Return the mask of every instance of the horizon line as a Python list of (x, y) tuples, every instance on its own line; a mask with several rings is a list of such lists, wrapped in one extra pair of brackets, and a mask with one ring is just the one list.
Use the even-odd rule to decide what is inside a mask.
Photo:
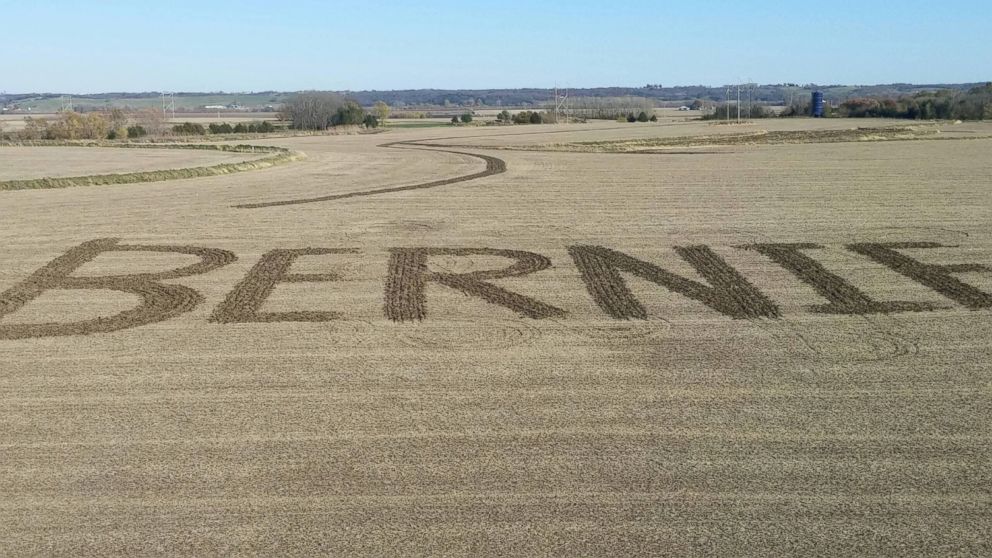
[[(0, 92), (3, 96), (20, 95), (73, 95), (84, 97), (93, 95), (166, 93), (183, 95), (236, 94), (287, 93), (314, 92), (353, 93), (376, 92), (386, 93), (408, 91), (485, 91), (504, 90), (509, 91), (532, 90), (552, 90), (557, 88), (553, 85), (542, 87), (527, 86), (523, 87), (483, 87), (461, 88), (431, 87), (383, 89), (268, 89), (243, 91), (205, 90), (196, 91), (164, 90), (119, 90), (93, 91), (82, 93), (59, 91)], [(786, 85), (794, 82), (765, 83), (747, 82), (715, 85), (711, 84), (682, 84), (669, 86), (660, 84), (659, 89), (677, 89), (690, 87), (719, 88), (754, 83), (759, 87), (776, 86), (805, 87), (856, 87), (905, 86), (930, 87), (971, 85), (991, 82), (987, 80), (956, 82), (920, 83), (912, 82), (895, 82), (864, 84), (842, 83), (809, 83)], [(598, 89), (650, 89), (655, 84), (646, 84), (637, 86), (623, 85), (573, 86), (558, 86), (559, 89), (581, 90)]]

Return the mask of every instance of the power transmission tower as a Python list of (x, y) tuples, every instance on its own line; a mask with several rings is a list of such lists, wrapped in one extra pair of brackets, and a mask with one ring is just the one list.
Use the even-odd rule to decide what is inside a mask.
[(60, 99), (60, 105), (61, 103), (60, 112), (73, 112), (73, 108), (71, 96), (67, 96), (63, 95)]
[(726, 89), (726, 121), (729, 125), (730, 117), (730, 95), (731, 87), (729, 84)]
[(737, 124), (740, 124), (741, 116), (741, 86), (740, 81), (738, 81), (737, 88)]
[(568, 116), (568, 90), (566, 87), (562, 93), (556, 83), (554, 91), (554, 98), (555, 96), (554, 106), (555, 124), (560, 123), (563, 115), (567, 122)]
[(171, 114), (171, 119), (175, 119), (175, 106), (174, 93), (161, 92), (162, 104), (163, 118), (170, 118), (170, 112)]

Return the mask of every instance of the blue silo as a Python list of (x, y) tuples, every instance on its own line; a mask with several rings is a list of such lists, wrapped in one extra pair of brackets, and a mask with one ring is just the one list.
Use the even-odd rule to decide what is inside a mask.
[(823, 93), (819, 91), (812, 92), (811, 115), (816, 118), (824, 117), (824, 98)]

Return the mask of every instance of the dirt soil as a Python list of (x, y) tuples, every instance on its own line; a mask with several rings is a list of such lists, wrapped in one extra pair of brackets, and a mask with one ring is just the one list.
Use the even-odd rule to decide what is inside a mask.
[(172, 169), (215, 165), (223, 163), (234, 163), (264, 156), (260, 155), (203, 150), (180, 150), (158, 149), (128, 150), (112, 148), (88, 147), (45, 147), (1, 146), (0, 151), (0, 181), (30, 179), (48, 177), (62, 177)]
[[(854, 127), (850, 121), (802, 119), (732, 127), (695, 122), (407, 129), (380, 134), (259, 140), (306, 153), (301, 162), (233, 175), (137, 184), (0, 192), (0, 555), (537, 556), (979, 556), (992, 554), (992, 310), (991, 145), (992, 125), (939, 125), (941, 140), (726, 144), (685, 154), (582, 153), (516, 150), (528, 146), (728, 135), (759, 131), (811, 134)], [(54, 147), (16, 161), (80, 174), (107, 163)], [(168, 153), (118, 150), (137, 169)], [(183, 161), (223, 155), (184, 150)]]

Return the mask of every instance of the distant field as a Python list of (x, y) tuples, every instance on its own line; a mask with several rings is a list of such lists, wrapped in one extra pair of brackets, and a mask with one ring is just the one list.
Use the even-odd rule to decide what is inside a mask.
[[(240, 104), (241, 106), (259, 108), (269, 105), (277, 106), (293, 95), (292, 93), (277, 93), (275, 94), (230, 94), (208, 95), (174, 96), (176, 109), (200, 110), (203, 106)], [(74, 106), (97, 107), (109, 108), (114, 107), (129, 107), (135, 109), (157, 108), (161, 109), (163, 104), (160, 96), (156, 95), (151, 97), (141, 98), (123, 98), (107, 99), (82, 96), (72, 96), (71, 100)], [(30, 108), (32, 112), (56, 112), (62, 109), (62, 97), (50, 97), (20, 100), (16, 103), (24, 110)]]
[(273, 121), (277, 121), (278, 117), (277, 113), (271, 112), (201, 112), (197, 113), (176, 113), (175, 118), (169, 118), (168, 121), (174, 123), (179, 123), (189, 121), (203, 124), (216, 123), (223, 123), (254, 122), (266, 120)]
[(12, 114), (10, 115), (0, 115), (0, 126), (5, 131), (15, 131), (22, 130), (25, 124), (24, 119), (27, 116), (38, 117), (47, 119), (54, 118), (55, 114), (20, 115), (22, 114)]
[[(306, 153), (306, 160), (228, 176), (47, 190), (0, 191), (0, 496), (0, 555), (735, 556), (989, 556), (992, 503), (992, 272), (992, 123), (937, 124), (922, 134), (856, 128), (906, 126), (905, 120), (776, 119), (736, 125), (702, 122), (677, 111), (659, 111), (660, 122), (557, 125), (424, 127), (392, 121), (383, 133), (252, 140)], [(198, 151), (161, 154), (125, 150), (0, 147), (0, 172), (19, 176), (204, 163)]]

